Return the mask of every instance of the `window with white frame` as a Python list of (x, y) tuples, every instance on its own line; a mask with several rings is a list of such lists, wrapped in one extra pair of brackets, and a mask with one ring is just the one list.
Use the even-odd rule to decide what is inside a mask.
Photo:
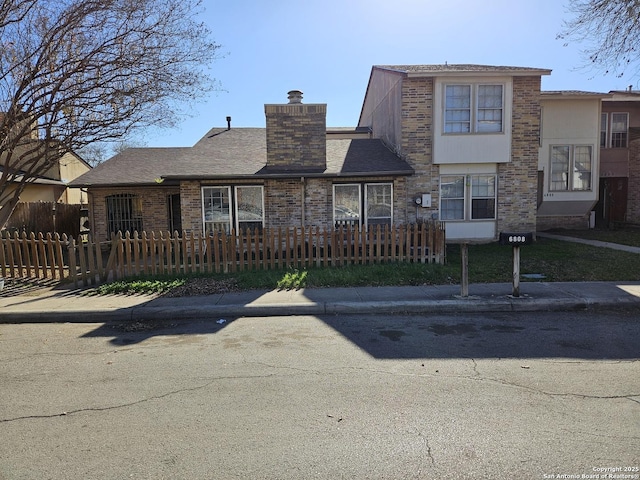
[(551, 162), (550, 191), (586, 191), (591, 190), (592, 164), (592, 147), (581, 145), (564, 145), (560, 146), (551, 146)]
[(628, 128), (628, 113), (611, 113), (611, 139), (610, 148), (627, 148)]
[(459, 85), (445, 85), (445, 94), (444, 133), (499, 133), (503, 131), (504, 86), (500, 84), (461, 84)]
[(496, 218), (496, 176), (491, 174), (485, 175), (443, 175), (440, 179), (440, 220), (483, 220)]
[(223, 231), (230, 234), (232, 228), (238, 231), (244, 231), (248, 229), (252, 231), (261, 231), (264, 224), (264, 199), (262, 186), (212, 186), (202, 188), (203, 220), (205, 232), (218, 232)]
[(363, 184), (333, 184), (333, 207), (334, 225), (339, 226), (349, 225), (354, 226), (385, 224), (392, 225), (392, 207), (393, 191), (391, 183), (367, 183)]
[(600, 134), (600, 147), (602, 148), (606, 148), (607, 146), (608, 128), (608, 114), (606, 113), (601, 113)]

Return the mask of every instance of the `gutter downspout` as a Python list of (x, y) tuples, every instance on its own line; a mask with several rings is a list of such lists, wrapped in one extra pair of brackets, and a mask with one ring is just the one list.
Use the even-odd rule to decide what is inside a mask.
[(306, 188), (305, 190), (306, 181), (305, 177), (300, 177), (301, 185), (301, 226), (303, 226), (304, 227), (306, 222), (305, 213), (306, 208), (305, 207), (305, 203)]

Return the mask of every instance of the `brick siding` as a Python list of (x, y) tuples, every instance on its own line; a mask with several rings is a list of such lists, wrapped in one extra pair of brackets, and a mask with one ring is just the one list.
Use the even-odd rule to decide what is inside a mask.
[(537, 169), (540, 127), (540, 76), (533, 77), (513, 77), (513, 97), (511, 163), (498, 165), (498, 190), (497, 227), (498, 231), (535, 231), (536, 227), (537, 193)]
[(265, 105), (267, 145), (267, 167), (277, 169), (318, 169), (322, 170), (326, 168), (326, 104), (286, 104), (284, 105)]
[(630, 142), (629, 149), (629, 170), (626, 221), (634, 224), (640, 224), (640, 139), (637, 139)]
[[(406, 222), (412, 222), (430, 219), (432, 215), (438, 215), (439, 193), (439, 166), (433, 164), (432, 153), (433, 98), (434, 78), (411, 78), (403, 80), (402, 91), (402, 126), (401, 155), (411, 166), (415, 171), (415, 175), (407, 178), (405, 184), (402, 202), (398, 207), (406, 212)], [(412, 196), (430, 192), (432, 196), (432, 208), (416, 207)], [(400, 198), (396, 197), (396, 202), (400, 202)]]
[(142, 225), (145, 231), (165, 232), (169, 230), (167, 197), (170, 195), (180, 193), (178, 187), (148, 187), (143, 189), (121, 188), (107, 188), (91, 189), (89, 197), (90, 213), (90, 228), (92, 237), (96, 240), (103, 241), (109, 239), (107, 221), (106, 197), (118, 194), (133, 194), (139, 196), (142, 202), (142, 212), (143, 216)]

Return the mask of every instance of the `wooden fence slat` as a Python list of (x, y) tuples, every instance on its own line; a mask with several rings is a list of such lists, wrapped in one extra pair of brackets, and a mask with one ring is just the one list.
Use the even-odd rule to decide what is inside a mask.
[(2, 278), (7, 276), (7, 263), (5, 255), (6, 244), (8, 240), (3, 236), (1, 237), (0, 238), (0, 266)]
[(36, 240), (35, 233), (31, 232), (29, 236), (29, 241), (28, 241), (30, 252), (31, 262), (34, 270), (33, 273), (35, 278), (40, 278), (40, 269), (38, 251), (38, 246)]
[(15, 252), (17, 267), (19, 273), (19, 277), (24, 277), (23, 270), (24, 272), (24, 265), (22, 251), (22, 246), (19, 234), (15, 231), (15, 245), (14, 243), (15, 248)]
[(37, 243), (38, 244), (39, 256), (41, 263), (41, 267), (43, 278), (48, 278), (48, 260), (46, 254), (45, 241), (42, 232), (38, 232)]
[(54, 249), (56, 257), (56, 262), (58, 269), (59, 279), (64, 279), (64, 262), (63, 251), (62, 246), (67, 244), (68, 238), (66, 234), (63, 234), (62, 239), (58, 233), (55, 233), (54, 238)]
[(113, 234), (106, 268), (103, 268), (101, 244), (56, 234), (39, 235), (15, 232), (0, 239), (0, 270), (3, 276), (63, 279), (67, 268), (72, 281), (86, 285), (110, 279), (142, 274), (188, 274), (210, 272), (230, 272), (280, 268), (307, 268), (313, 266), (331, 266), (399, 262), (442, 263), (446, 260), (445, 231), (443, 222), (427, 222), (414, 225), (373, 225), (369, 227), (357, 225), (345, 225), (330, 229), (318, 226), (279, 227), (226, 232), (188, 233), (159, 232), (159, 239), (153, 231), (149, 237), (146, 232), (121, 233)]

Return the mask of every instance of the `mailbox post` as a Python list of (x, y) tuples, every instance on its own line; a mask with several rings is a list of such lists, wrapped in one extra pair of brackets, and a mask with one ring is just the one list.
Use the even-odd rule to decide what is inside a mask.
[(520, 271), (520, 246), (532, 243), (533, 239), (533, 232), (521, 233), (511, 233), (501, 232), (499, 240), (501, 245), (511, 245), (513, 248), (513, 253), (512, 257), (513, 261), (513, 274), (512, 278), (513, 286), (513, 297), (519, 297), (520, 295), (519, 289)]

